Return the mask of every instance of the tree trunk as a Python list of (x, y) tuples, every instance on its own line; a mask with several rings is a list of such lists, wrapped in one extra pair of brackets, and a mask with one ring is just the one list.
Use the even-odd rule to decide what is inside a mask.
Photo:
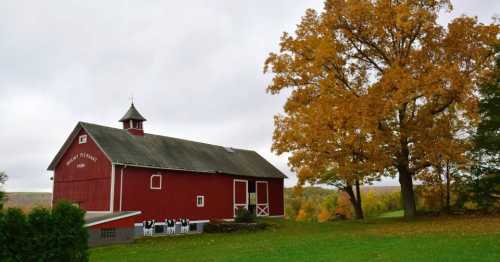
[[(396, 167), (398, 171), (399, 175), (399, 180), (401, 188), (401, 194), (404, 213), (405, 218), (410, 219), (416, 217), (416, 208), (414, 192), (413, 187), (413, 173), (410, 168), (410, 151), (408, 145), (408, 139), (406, 135), (402, 134), (400, 138), (400, 144), (401, 148), (399, 154)], [(400, 110), (399, 115), (400, 122), (405, 119), (405, 110)], [(399, 128), (403, 128), (403, 124), (399, 124), (402, 126)]]
[(361, 202), (360, 188), (359, 184), (359, 180), (356, 180), (355, 189), (356, 187), (356, 196), (352, 188), (353, 187), (349, 185), (344, 188), (344, 191), (349, 195), (349, 199), (353, 207), (355, 214), (355, 219), (363, 219), (364, 217)]
[(404, 169), (402, 170), (398, 170), (399, 172), (399, 181), (401, 186), (401, 190), (402, 202), (404, 210), (404, 214), (405, 218), (414, 218), (416, 215), (416, 207), (414, 194), (412, 176), (409, 171)]
[(447, 160), (446, 167), (446, 211), (449, 212), (450, 210), (450, 172), (449, 163)]

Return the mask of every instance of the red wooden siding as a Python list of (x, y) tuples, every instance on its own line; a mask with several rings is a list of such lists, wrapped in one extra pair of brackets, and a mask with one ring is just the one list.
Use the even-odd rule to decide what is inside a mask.
[(235, 203), (238, 204), (246, 204), (247, 202), (247, 183), (240, 181), (235, 181), (234, 184), (235, 193), (234, 195)]
[(55, 169), (54, 178), (53, 203), (62, 200), (69, 200), (78, 203), (84, 210), (99, 211), (105, 211), (109, 209), (111, 163), (99, 149), (91, 137), (87, 135), (87, 142), (83, 144), (79, 144), (79, 136), (86, 134), (82, 129), (75, 138), (58, 164)]
[(268, 203), (268, 187), (267, 183), (260, 182), (256, 184), (257, 190), (257, 203)]
[(107, 228), (130, 228), (134, 227), (135, 220), (136, 220), (135, 216), (131, 216), (126, 218), (118, 219), (113, 221), (107, 222), (100, 224), (95, 225), (90, 227), (90, 228), (94, 229)]
[(284, 180), (282, 179), (277, 178), (275, 179), (267, 179), (265, 180), (269, 182), (268, 184), (269, 198), (270, 212), (270, 216), (283, 216), (284, 214), (284, 184), (283, 186)]
[[(194, 220), (227, 219), (233, 218), (233, 184), (234, 179), (246, 180), (250, 183), (256, 181), (252, 179), (218, 174), (208, 174), (177, 171), (160, 170), (132, 167), (126, 167), (123, 172), (122, 205), (122, 211), (142, 211), (141, 215), (133, 217), (137, 223), (147, 219), (162, 221), (167, 218), (177, 219), (182, 218), (187, 218)], [(269, 185), (269, 193), (270, 215), (283, 215), (283, 179), (265, 179)], [(237, 203), (246, 203), (245, 189), (246, 183), (235, 182), (234, 186), (238, 188)], [(120, 176), (121, 166), (117, 166), (116, 171), (115, 190), (115, 207), (118, 207), (120, 196), (116, 194), (121, 191), (118, 176)], [(160, 190), (150, 189), (150, 179), (153, 174), (162, 174)], [(204, 196), (204, 207), (196, 207), (196, 199), (198, 195)], [(271, 190), (280, 190), (275, 193)]]
[(115, 185), (114, 192), (113, 207), (113, 211), (120, 211), (120, 195), (121, 177), (121, 167), (119, 166), (115, 166)]
[(142, 136), (144, 135), (144, 131), (142, 129), (138, 129), (130, 128), (131, 129), (127, 129), (127, 130), (130, 134), (138, 136)]
[[(146, 219), (150, 219), (163, 220), (167, 218), (188, 218), (192, 220), (198, 220), (232, 218), (233, 193), (232, 195), (233, 179), (229, 176), (215, 175), (174, 171), (158, 170), (130, 167), (124, 168), (122, 200), (122, 211), (142, 211), (141, 215), (135, 217), (137, 222)], [(150, 189), (150, 179), (151, 175), (160, 173), (162, 176), (162, 188), (159, 190)], [(196, 207), (196, 197), (199, 195), (204, 196), (204, 207)]]

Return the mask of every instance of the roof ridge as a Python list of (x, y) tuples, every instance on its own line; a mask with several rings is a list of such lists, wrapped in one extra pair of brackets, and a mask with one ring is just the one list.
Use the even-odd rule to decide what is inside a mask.
[[(204, 144), (204, 145), (220, 147), (225, 148), (230, 148), (234, 150), (243, 151), (258, 153), (254, 150), (245, 149), (241, 148), (238, 148), (227, 146), (218, 145), (209, 143), (192, 140), (183, 138), (179, 138), (170, 136), (156, 134), (146, 133), (145, 131), (144, 136), (154, 136), (167, 138), (184, 141), (193, 143)], [(90, 125), (112, 129), (123, 131), (127, 131), (126, 130), (119, 128), (102, 125), (98, 124), (81, 121), (78, 122), (85, 125)]]
[(167, 138), (178, 140), (180, 140), (188, 142), (202, 144), (206, 145), (219, 147), (226, 148), (230, 148), (234, 150), (246, 151), (255, 152), (254, 150), (245, 149), (219, 145), (203, 142), (191, 140), (190, 139), (180, 138), (163, 135), (145, 133), (145, 135), (155, 136)]
[(48, 170), (54, 170), (66, 149), (74, 140), (78, 132), (82, 129), (86, 131), (101, 150), (112, 163), (134, 163), (145, 167), (198, 172), (212, 172), (216, 170), (220, 173), (231, 175), (272, 178), (286, 178), (283, 173), (255, 151), (251, 150), (227, 147), (185, 139), (147, 133), (143, 136), (137, 137), (130, 134), (127, 130), (83, 121), (79, 121), (65, 143), (49, 166)]

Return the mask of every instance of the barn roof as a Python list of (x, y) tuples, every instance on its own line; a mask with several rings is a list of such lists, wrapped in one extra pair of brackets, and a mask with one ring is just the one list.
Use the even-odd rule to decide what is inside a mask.
[(135, 107), (133, 103), (132, 103), (129, 109), (126, 113), (119, 121), (122, 122), (129, 120), (133, 120), (146, 121), (146, 120), (138, 111)]
[(286, 178), (283, 173), (254, 151), (225, 147), (171, 137), (149, 134), (142, 136), (131, 135), (127, 130), (114, 128), (83, 122), (79, 122), (66, 142), (49, 166), (48, 170), (54, 170), (58, 162), (73, 139), (82, 127), (114, 164), (176, 170), (215, 173), (253, 177), (276, 178)]
[(120, 212), (102, 213), (90, 212), (86, 212), (84, 217), (84, 221), (85, 221), (84, 227), (90, 227), (96, 225), (105, 223), (138, 215), (142, 213), (139, 211), (122, 211)]

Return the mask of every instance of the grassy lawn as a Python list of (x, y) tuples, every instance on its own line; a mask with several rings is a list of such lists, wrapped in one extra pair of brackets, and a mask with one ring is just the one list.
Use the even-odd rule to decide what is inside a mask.
[(480, 217), (476, 218), (466, 217), (444, 217), (440, 218), (422, 218), (408, 223), (400, 218), (386, 218), (374, 219), (362, 222), (347, 221), (323, 223), (303, 223), (280, 220), (270, 220), (276, 226), (266, 231), (250, 233), (216, 234), (205, 234), (186, 236), (142, 239), (133, 244), (94, 248), (90, 252), (92, 261), (500, 261), (500, 217)]
[(395, 210), (397, 211), (393, 211), (381, 214), (379, 217), (382, 218), (390, 218), (403, 217), (404, 215), (404, 211), (402, 210)]

